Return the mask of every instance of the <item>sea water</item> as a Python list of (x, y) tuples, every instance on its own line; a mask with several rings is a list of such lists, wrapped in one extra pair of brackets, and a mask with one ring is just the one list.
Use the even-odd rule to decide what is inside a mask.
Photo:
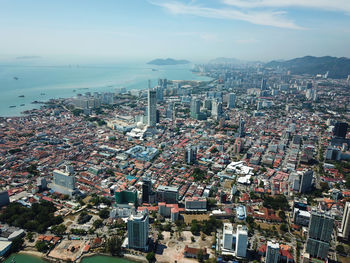
[(72, 97), (79, 93), (83, 94), (86, 92), (114, 92), (116, 88), (124, 87), (128, 90), (135, 89), (147, 89), (149, 78), (152, 82), (152, 86), (156, 85), (159, 78), (166, 78), (170, 80), (209, 80), (209, 78), (194, 74), (191, 70), (192, 64), (181, 65), (161, 66), (149, 65), (145, 63), (119, 63), (97, 64), (90, 63), (80, 64), (56, 63), (48, 61), (20, 61), (0, 63), (0, 116), (18, 116), (25, 110), (41, 107), (37, 104), (32, 104), (33, 101), (46, 101), (52, 98), (63, 98)]

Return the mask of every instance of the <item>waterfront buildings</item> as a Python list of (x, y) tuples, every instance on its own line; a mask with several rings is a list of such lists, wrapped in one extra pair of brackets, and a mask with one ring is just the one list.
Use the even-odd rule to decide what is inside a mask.
[(140, 250), (147, 251), (148, 247), (149, 225), (149, 218), (148, 211), (146, 208), (145, 210), (135, 215), (131, 215), (128, 219), (127, 223), (128, 237), (128, 247), (134, 249)]

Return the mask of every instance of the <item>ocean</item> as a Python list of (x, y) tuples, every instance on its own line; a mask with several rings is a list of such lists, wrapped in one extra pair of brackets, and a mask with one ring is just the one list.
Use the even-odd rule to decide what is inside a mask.
[(0, 116), (5, 117), (18, 116), (25, 110), (41, 107), (37, 104), (30, 104), (34, 101), (46, 101), (52, 98), (61, 98), (74, 97), (77, 93), (94, 92), (114, 92), (116, 88), (124, 87), (128, 90), (133, 89), (146, 89), (148, 86), (148, 79), (152, 80), (152, 86), (156, 85), (159, 78), (166, 78), (170, 80), (209, 80), (209, 78), (197, 75), (191, 72), (192, 64), (168, 66), (161, 66), (149, 65), (145, 63), (127, 63), (85, 64), (51, 63), (48, 61), (41, 61), (40, 59), (33, 61), (20, 60), (9, 63), (0, 63)]
[[(107, 256), (100, 256), (96, 255), (98, 256), (86, 257), (88, 258), (83, 258), (82, 263), (131, 263), (134, 261), (125, 260), (127, 259), (113, 257)], [(12, 254), (11, 256), (4, 261), (4, 263), (11, 263), (12, 259), (14, 259), (14, 262), (19, 263), (48, 263), (48, 262), (41, 259), (41, 258), (29, 255), (21, 254)]]

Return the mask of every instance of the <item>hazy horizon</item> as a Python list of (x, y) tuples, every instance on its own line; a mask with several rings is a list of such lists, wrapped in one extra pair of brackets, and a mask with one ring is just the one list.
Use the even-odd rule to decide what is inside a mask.
[(1, 34), (0, 51), (0, 60), (12, 60), (19, 56), (40, 56), (46, 59), (65, 61), (114, 61), (147, 61), (157, 58), (187, 59), (194, 63), (202, 63), (218, 57), (234, 58), (247, 61), (264, 61), (288, 59), (309, 55), (316, 56), (325, 56), (350, 57), (350, 1), (344, 0), (251, 0), (247, 1), (237, 0), (202, 1), (142, 0), (121, 1), (105, 0), (100, 1), (86, 0), (70, 1), (66, 0), (54, 1), (37, 0), (30, 3), (24, 0), (3, 0), (0, 4), (0, 29)]

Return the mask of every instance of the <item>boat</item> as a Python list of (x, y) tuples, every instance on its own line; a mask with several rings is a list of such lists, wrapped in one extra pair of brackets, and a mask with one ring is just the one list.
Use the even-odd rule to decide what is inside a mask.
[(14, 105), (10, 105), (12, 106), (9, 106), (9, 108), (13, 108), (17, 106)]
[(12, 78), (15, 80), (16, 80), (20, 79), (17, 77)]
[(76, 92), (75, 88), (73, 91), (74, 92)]
[(159, 71), (156, 69), (152, 68), (152, 71)]
[(20, 106), (25, 106), (25, 104), (20, 104)]
[(22, 98), (26, 97), (24, 95), (19, 95), (18, 97)]

